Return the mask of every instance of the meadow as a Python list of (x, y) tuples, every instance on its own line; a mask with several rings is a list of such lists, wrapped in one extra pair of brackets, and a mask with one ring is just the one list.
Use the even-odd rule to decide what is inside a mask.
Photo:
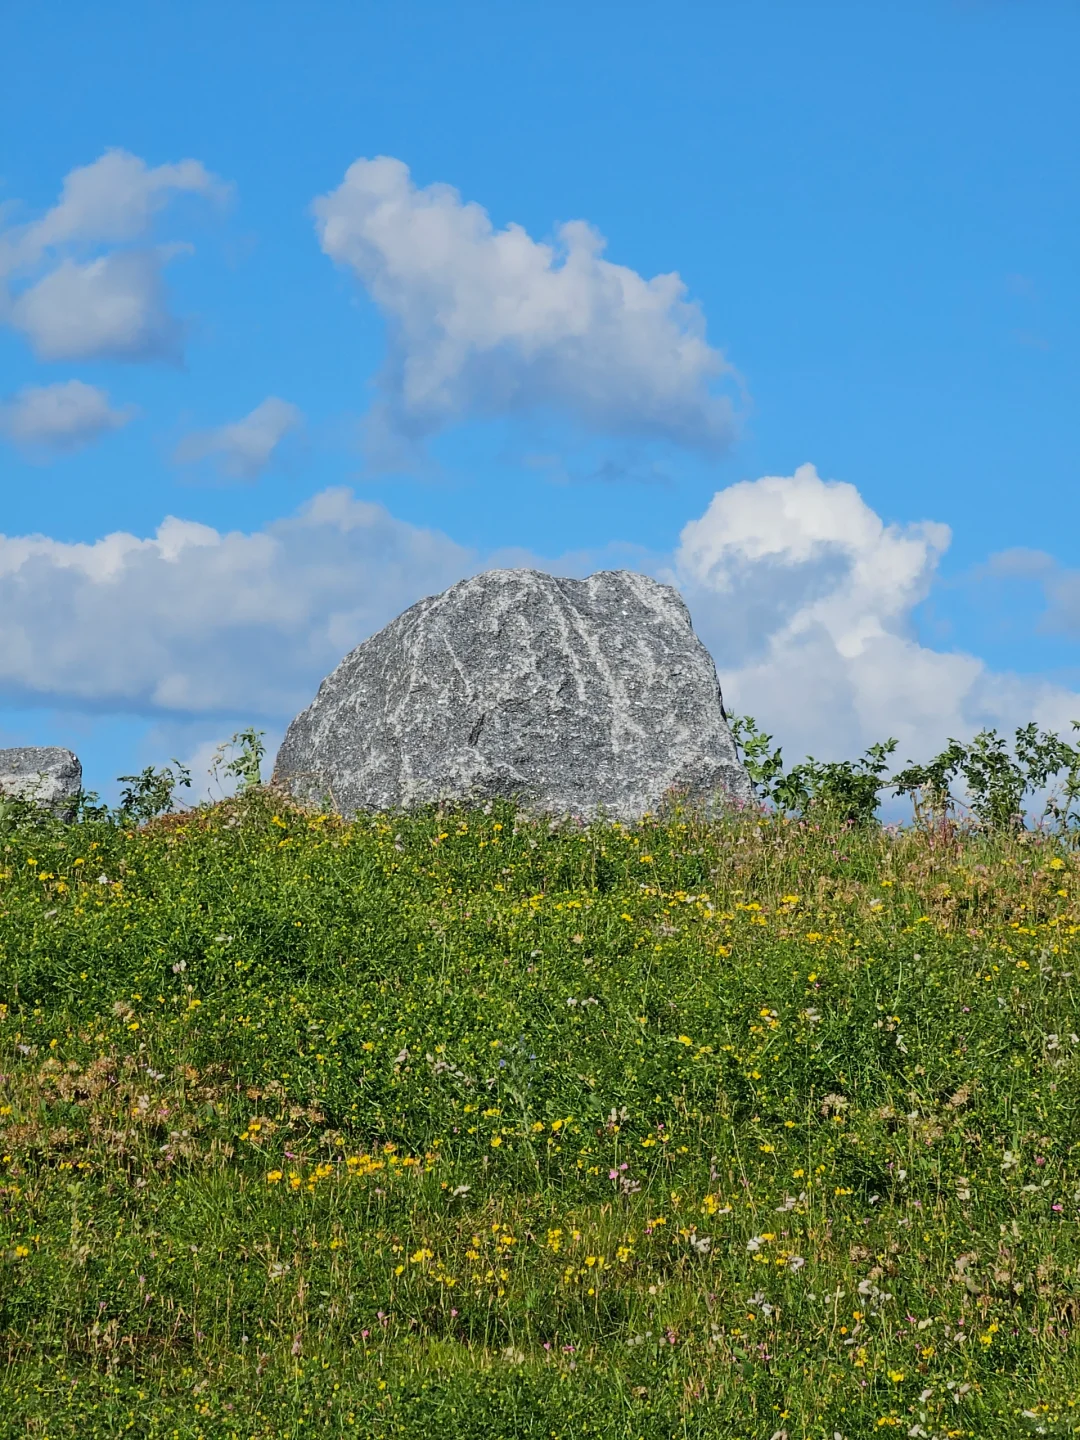
[(895, 829), (751, 812), (708, 823), (680, 810), (638, 825), (551, 826), (504, 807), (339, 821), (253, 787), (241, 798), (140, 824), (93, 814), (73, 824), (3, 818), (0, 836), (0, 1437), (296, 1437), (312, 1435), (770, 1440), (1063, 1435), (1080, 1433), (1080, 1003), (1080, 860), (1069, 838), (1027, 829), (993, 833), (945, 822)]

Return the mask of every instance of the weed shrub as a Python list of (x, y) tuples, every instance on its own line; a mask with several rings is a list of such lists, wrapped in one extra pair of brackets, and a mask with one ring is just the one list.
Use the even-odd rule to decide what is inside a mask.
[(255, 787), (234, 802), (180, 816), (8, 824), (0, 843), (0, 1436), (212, 1436), (709, 1437), (1019, 1436), (1076, 1434), (1080, 1379), (1080, 1026), (1076, 974), (1080, 864), (1066, 841), (1024, 832), (891, 831), (747, 813), (710, 826), (681, 814), (636, 827), (552, 828), (504, 809), (339, 821), (294, 810)]

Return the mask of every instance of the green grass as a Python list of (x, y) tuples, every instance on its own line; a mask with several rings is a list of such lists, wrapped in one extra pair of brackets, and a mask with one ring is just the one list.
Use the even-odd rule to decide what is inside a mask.
[(262, 795), (132, 830), (102, 822), (10, 829), (0, 839), (0, 1437), (195, 1436), (708, 1437), (1018, 1436), (1080, 1433), (1080, 1006), (1077, 1002), (1080, 862), (1051, 838), (841, 831), (747, 815), (709, 827), (687, 816), (625, 828), (551, 829), (510, 811), (337, 821), (281, 808)]

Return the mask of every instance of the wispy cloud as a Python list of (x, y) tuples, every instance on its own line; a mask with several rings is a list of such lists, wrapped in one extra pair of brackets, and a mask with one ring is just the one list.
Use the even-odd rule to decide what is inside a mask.
[(133, 418), (136, 412), (132, 405), (113, 409), (106, 391), (78, 380), (71, 380), (45, 386), (24, 388), (8, 401), (0, 403), (0, 433), (15, 444), (45, 455), (74, 451), (91, 443), (103, 435), (121, 428)]
[(1035, 549), (1017, 547), (993, 555), (976, 578), (988, 577), (998, 580), (1017, 580), (1033, 582), (1041, 591), (1045, 608), (1038, 622), (1041, 632), (1080, 638), (1080, 570), (1063, 565), (1047, 552)]
[(253, 480), (265, 470), (283, 440), (302, 426), (304, 417), (297, 406), (271, 395), (240, 420), (188, 435), (177, 447), (175, 458), (180, 464), (191, 464), (207, 459), (213, 460), (224, 474), (236, 479)]

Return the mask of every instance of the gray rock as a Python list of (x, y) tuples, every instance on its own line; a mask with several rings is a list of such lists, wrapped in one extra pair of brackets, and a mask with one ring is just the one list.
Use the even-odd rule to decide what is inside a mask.
[(73, 818), (75, 800), (81, 790), (82, 768), (78, 757), (68, 749), (57, 747), (16, 747), (0, 750), (0, 794), (12, 796), (31, 801), (65, 819)]
[(313, 703), (291, 723), (276, 759), (274, 781), (303, 801), (329, 802), (341, 813), (409, 808), (435, 801), (480, 802), (503, 796), (545, 813), (633, 820), (658, 809), (674, 789), (696, 802), (749, 801), (750, 787), (727, 726), (713, 660), (692, 630), (688, 609), (675, 590), (638, 573), (607, 570), (583, 580), (562, 579), (531, 570), (492, 570), (421, 601), (350, 653), (322, 684)]

